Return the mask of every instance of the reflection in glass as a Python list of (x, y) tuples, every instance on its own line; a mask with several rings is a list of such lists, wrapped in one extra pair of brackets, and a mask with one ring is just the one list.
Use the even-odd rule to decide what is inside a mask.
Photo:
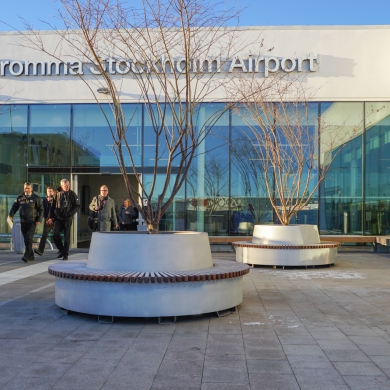
[[(174, 202), (170, 205), (168, 209), (160, 221), (159, 230), (162, 231), (185, 230), (184, 222), (185, 220), (185, 209), (184, 196), (185, 192), (183, 186), (176, 195)], [(165, 183), (165, 175), (157, 175), (156, 180), (155, 186), (152, 198), (152, 202), (156, 202), (160, 193), (162, 192), (163, 187)], [(149, 174), (144, 174), (142, 177), (142, 182), (147, 192), (149, 192), (152, 186), (153, 179), (153, 175)], [(167, 198), (171, 195), (176, 175), (171, 175), (170, 182), (167, 193)]]
[(17, 195), (23, 191), (23, 184), (26, 180), (27, 130), (27, 105), (5, 105), (0, 107), (0, 232), (5, 233), (9, 233), (9, 228), (6, 222), (7, 215)]
[[(255, 148), (257, 144), (256, 139), (248, 124), (243, 120), (242, 116), (247, 115), (245, 108), (241, 108), (241, 113), (232, 112), (232, 131), (231, 154), (232, 165), (231, 172), (231, 224), (230, 235), (252, 235), (254, 224), (268, 223), (272, 223), (272, 207), (268, 197), (261, 165), (261, 161)], [(250, 125), (255, 126), (254, 122)]]
[(210, 128), (206, 138), (202, 141), (197, 150), (197, 155), (192, 164), (187, 179), (187, 230), (203, 231), (207, 232), (211, 235), (228, 235), (229, 222), (229, 115), (226, 111), (222, 116), (225, 106), (221, 104), (208, 104), (199, 108), (196, 117), (196, 131), (204, 131), (205, 124), (210, 123), (210, 118), (218, 118), (215, 122), (214, 126)]
[(344, 136), (339, 139), (345, 139), (346, 134), (348, 141), (344, 146), (341, 142), (330, 148), (327, 143), (328, 139), (325, 133), (321, 140), (321, 159), (322, 164), (326, 155), (336, 156), (320, 188), (321, 197), (320, 210), (320, 233), (325, 234), (363, 234), (362, 224), (363, 196), (362, 190), (363, 186), (362, 175), (363, 107), (363, 103), (323, 103), (321, 107), (321, 120), (326, 121), (330, 132), (339, 132)]
[[(317, 207), (316, 187), (318, 182), (316, 162), (317, 164), (318, 116), (318, 103), (301, 104), (293, 102), (269, 103), (259, 102), (236, 109), (232, 119), (233, 124), (232, 147), (232, 195), (243, 195), (247, 197), (248, 209), (258, 207), (252, 219), (254, 223), (316, 223)], [(305, 204), (300, 212), (296, 214), (296, 208)], [(274, 203), (274, 208), (271, 208), (270, 198)]]
[(375, 103), (370, 103), (365, 104), (366, 118), (365, 166), (366, 175), (365, 180), (366, 203), (365, 208), (364, 225), (366, 234), (383, 235), (390, 233), (390, 207), (389, 203), (390, 195), (390, 104), (381, 102)]
[[(110, 167), (118, 165), (113, 149), (113, 137), (111, 131), (115, 134), (116, 129), (114, 117), (109, 104), (102, 104), (101, 108), (96, 105), (91, 105), (81, 104), (79, 105), (74, 105), (73, 124), (73, 164), (78, 167), (85, 166)], [(141, 164), (141, 148), (142, 142), (141, 135), (142, 115), (141, 108), (136, 104), (123, 104), (123, 110), (127, 126), (126, 137), (136, 166)], [(123, 142), (122, 149), (126, 165), (131, 166), (130, 157)]]
[(70, 105), (30, 105), (29, 161), (29, 167), (70, 167), (70, 132), (71, 114)]

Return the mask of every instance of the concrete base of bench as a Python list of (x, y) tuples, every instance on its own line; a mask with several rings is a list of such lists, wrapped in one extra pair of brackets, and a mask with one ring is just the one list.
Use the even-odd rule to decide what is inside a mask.
[(57, 305), (66, 310), (102, 316), (129, 317), (172, 317), (222, 311), (233, 308), (241, 303), (243, 298), (242, 285), (244, 275), (249, 272), (248, 266), (238, 262), (212, 259), (207, 234), (194, 232), (161, 233), (156, 235), (151, 235), (134, 232), (93, 232), (88, 259), (83, 263), (62, 263), (49, 266), (49, 273), (55, 277), (55, 300)]
[(134, 278), (130, 273), (106, 272), (86, 267), (86, 263), (58, 264), (49, 267), (49, 273), (56, 276), (55, 287), (55, 302), (59, 307), (82, 313), (119, 317), (171, 317), (216, 312), (235, 307), (242, 302), (242, 292), (243, 274), (247, 273), (250, 269), (243, 268), (242, 264), (230, 261), (217, 260), (211, 269), (200, 270), (196, 272), (164, 273), (134, 273)]
[(234, 242), (236, 253), (236, 260), (247, 264), (256, 265), (279, 266), (285, 267), (294, 266), (307, 266), (332, 265), (335, 263), (337, 255), (337, 248), (341, 245), (338, 243), (328, 243), (314, 244), (302, 246), (284, 245), (258, 245), (246, 242)]

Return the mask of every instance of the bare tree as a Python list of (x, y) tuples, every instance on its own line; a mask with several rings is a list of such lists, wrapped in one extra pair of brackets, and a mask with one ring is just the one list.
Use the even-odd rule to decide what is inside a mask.
[[(250, 43), (239, 42), (236, 28), (228, 27), (239, 15), (235, 8), (226, 10), (226, 5), (206, 0), (142, 0), (138, 2), (139, 8), (132, 7), (126, 8), (123, 2), (115, 0), (59, 0), (64, 9), (60, 16), (66, 27), (65, 31), (56, 30), (59, 40), (54, 49), (47, 44), (43, 35), (28, 26), (29, 31), (24, 36), (26, 45), (49, 55), (63, 64), (69, 64), (69, 59), (83, 58), (82, 70), (76, 60), (67, 70), (82, 78), (98, 103), (103, 102), (96, 94), (96, 86), (100, 86), (106, 95), (116, 122), (111, 124), (106, 116), (114, 142), (113, 148), (133, 207), (138, 209), (144, 220), (150, 233), (158, 232), (159, 222), (183, 184), (199, 146), (218, 120), (231, 105), (227, 104), (209, 116), (205, 116), (204, 103), (213, 101), (218, 96), (225, 96), (224, 87), (230, 78), (220, 73), (227, 65), (227, 61)], [(146, 119), (151, 124), (149, 138), (154, 147), (153, 166), (153, 179), (147, 187), (141, 180), (131, 147), (132, 141), (126, 133), (133, 119), (125, 116), (122, 104), (129, 91), (124, 91), (128, 77), (137, 88), (131, 91), (133, 101), (143, 105)], [(133, 188), (128, 178), (126, 163), (129, 159), (140, 189)], [(157, 187), (157, 177), (163, 170), (165, 177), (162, 187)]]
[[(242, 134), (252, 151), (249, 155), (253, 161), (246, 166), (249, 171), (252, 167), (260, 172), (265, 185), (266, 191), (274, 212), (282, 225), (288, 225), (293, 217), (308, 205), (317, 192), (319, 186), (331, 166), (332, 162), (347, 142), (360, 133), (359, 129), (363, 124), (362, 122), (352, 127), (344, 125), (347, 118), (342, 122), (327, 122), (328, 118), (319, 115), (318, 103), (314, 103), (313, 95), (309, 94), (302, 80), (283, 76), (274, 83), (273, 88), (266, 93), (258, 88), (256, 81), (252, 78), (240, 79), (240, 87), (236, 89), (243, 104), (235, 109), (246, 124), (242, 129)], [(321, 139), (321, 150), (319, 150), (319, 143)]]

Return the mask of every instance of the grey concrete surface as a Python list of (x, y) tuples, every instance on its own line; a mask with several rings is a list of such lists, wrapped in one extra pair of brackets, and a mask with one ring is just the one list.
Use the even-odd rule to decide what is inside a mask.
[[(340, 251), (336, 266), (311, 269), (293, 269), (253, 268), (244, 279), (244, 300), (237, 312), (219, 319), (214, 313), (191, 317), (179, 317), (176, 324), (158, 325), (157, 319), (127, 318), (116, 318), (114, 324), (98, 324), (96, 316), (73, 313), (65, 316), (54, 302), (54, 278), (46, 272), (47, 265), (57, 261), (55, 251), (46, 251), (44, 256), (26, 264), (19, 260), (22, 256), (6, 250), (0, 251), (0, 389), (108, 389), (168, 389), (234, 390), (263, 389), (390, 389), (390, 255), (350, 249)], [(234, 259), (234, 253), (213, 253), (214, 258)], [(75, 252), (69, 257), (69, 261), (85, 258), (87, 254)]]

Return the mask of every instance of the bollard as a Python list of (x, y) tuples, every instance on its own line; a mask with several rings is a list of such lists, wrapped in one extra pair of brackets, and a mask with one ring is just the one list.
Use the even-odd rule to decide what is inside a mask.
[(20, 219), (14, 219), (13, 221), (12, 234), (13, 248), (15, 253), (24, 253), (24, 239), (22, 235)]

